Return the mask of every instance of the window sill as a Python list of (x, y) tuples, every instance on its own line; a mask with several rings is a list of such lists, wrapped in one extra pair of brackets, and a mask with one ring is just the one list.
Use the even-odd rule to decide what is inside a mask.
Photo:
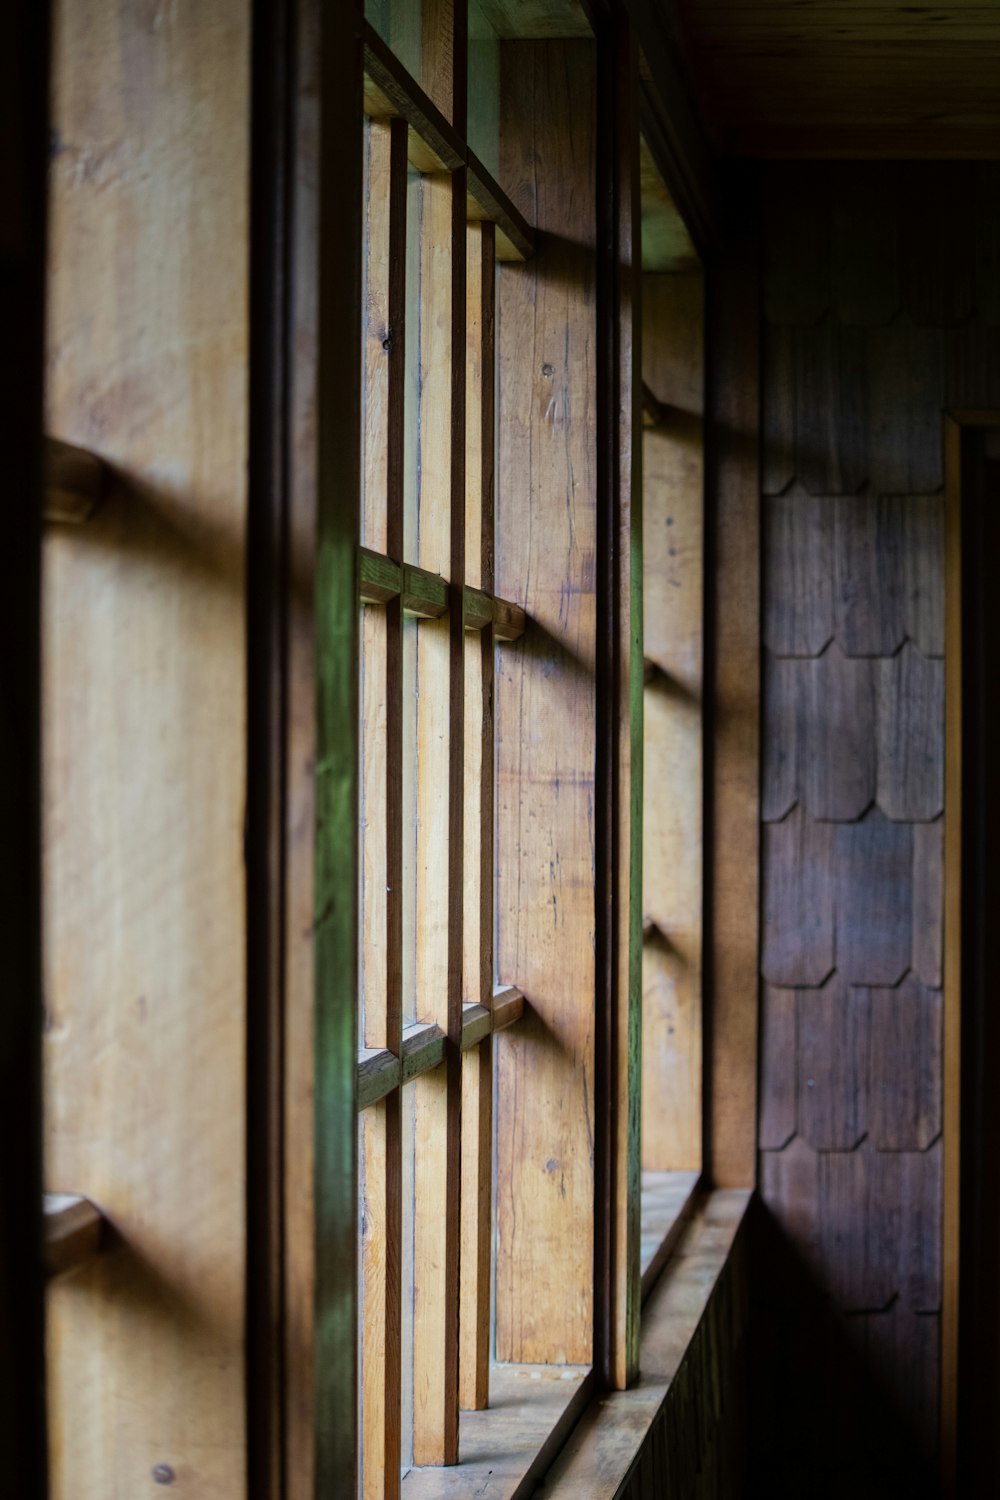
[(620, 1494), (656, 1421), (728, 1261), (752, 1197), (750, 1189), (709, 1192), (697, 1204), (666, 1269), (658, 1281), (643, 1310), (639, 1379), (630, 1390), (603, 1394), (589, 1406), (550, 1469), (544, 1484), (534, 1492), (538, 1500), (577, 1500), (584, 1495), (590, 1500), (612, 1500)]
[(460, 1465), (446, 1468), (421, 1467), (409, 1470), (402, 1479), (402, 1500), (440, 1500), (453, 1496), (468, 1500), (487, 1495), (490, 1500), (512, 1500), (530, 1494), (567, 1439), (588, 1400), (590, 1366), (575, 1365), (494, 1364), (490, 1377), (490, 1409), (460, 1412)]
[[(518, 1500), (529, 1495), (548, 1500), (613, 1500), (633, 1465), (659, 1412), (725, 1267), (752, 1195), (748, 1189), (696, 1194), (697, 1174), (663, 1173), (646, 1186), (656, 1190), (644, 1206), (644, 1228), (649, 1230), (643, 1257), (645, 1298), (648, 1280), (669, 1255), (669, 1262), (651, 1288), (643, 1309), (640, 1380), (629, 1390), (590, 1398), (589, 1366), (494, 1365), (491, 1372), (490, 1410), (460, 1413), (460, 1464), (451, 1468), (409, 1469), (402, 1482), (402, 1500), (477, 1500)], [(654, 1229), (663, 1233), (652, 1251)]]

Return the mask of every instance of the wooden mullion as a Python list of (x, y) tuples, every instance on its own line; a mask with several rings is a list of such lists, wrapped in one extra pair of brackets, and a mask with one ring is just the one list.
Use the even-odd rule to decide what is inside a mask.
[[(376, 637), (384, 650), (384, 751), (376, 768), (384, 776), (376, 816), (365, 819), (385, 839), (379, 870), (384, 893), (384, 954), (366, 953), (366, 962), (382, 979), (377, 1013), (370, 1015), (366, 991), (365, 1044), (382, 1050), (371, 1058), (368, 1070), (375, 1082), (375, 1063), (386, 1062), (378, 1071), (378, 1081), (390, 1084), (383, 1097), (364, 1115), (365, 1236), (364, 1235), (365, 1309), (363, 1336), (363, 1500), (398, 1500), (401, 1473), (401, 1407), (402, 1407), (403, 571), (396, 567), (396, 580), (389, 576), (394, 564), (368, 554), (369, 574), (380, 564), (386, 587), (384, 619)], [(388, 365), (385, 434), (368, 434), (369, 440), (383, 436), (386, 448), (386, 549), (396, 557), (403, 553), (407, 130), (404, 120), (392, 120), (389, 139), (387, 325), (383, 346)], [(376, 703), (366, 713), (365, 734), (378, 718)], [(359, 1068), (359, 1086), (365, 1076), (365, 1066)], [(381, 931), (371, 934), (376, 942), (383, 938)]]
[[(460, 1345), (460, 1398), (463, 1409), (485, 1409), (489, 1398), (493, 1047), (489, 1035), (465, 1057), (463, 1076), (462, 1238)], [(470, 432), (476, 439), (467, 448), (473, 472), (469, 474), (470, 519), (478, 519), (477, 549), (483, 595), (491, 596), (494, 583), (494, 328), (495, 234), (492, 223), (469, 230), (469, 368), (473, 375), (473, 389), (469, 390)], [(475, 923), (475, 972), (466, 975), (467, 994), (479, 1002), (475, 1007), (491, 1023), (493, 980), (494, 765), (494, 644), (491, 630), (484, 630), (479, 643), (479, 732), (475, 842), (478, 854)]]
[[(415, 637), (418, 676), (415, 1003), (418, 1016), (437, 1023), (447, 1036), (444, 1066), (420, 1077), (414, 1085), (414, 1185), (413, 1461), (416, 1466), (449, 1464), (457, 1461), (458, 1217), (460, 1146), (461, 926), (456, 931), (454, 913), (462, 889), (461, 808), (455, 814), (455, 756), (462, 753), (463, 721), (455, 715), (456, 697), (463, 690), (464, 632), (462, 620), (463, 548), (456, 550), (453, 532), (454, 490), (465, 482), (454, 429), (464, 435), (464, 409), (453, 410), (457, 379), (464, 380), (464, 334), (455, 374), (455, 277), (464, 261), (464, 216), (458, 266), (454, 242), (454, 180), (431, 176), (422, 179), (420, 240), (420, 451), (418, 537), (420, 567), (450, 576), (447, 616), (423, 623)], [(464, 304), (457, 331), (464, 329)]]

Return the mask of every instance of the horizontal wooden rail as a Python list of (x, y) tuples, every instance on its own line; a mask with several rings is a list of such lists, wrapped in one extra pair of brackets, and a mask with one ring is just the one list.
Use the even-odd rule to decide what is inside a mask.
[[(383, 555), (364, 548), (359, 548), (359, 586), (362, 603), (381, 604), (402, 594), (404, 613), (420, 618), (439, 618), (448, 611), (448, 583), (438, 575), (409, 564), (401, 565)], [(522, 607), (467, 586), (462, 593), (465, 628), (478, 631), (492, 626), (495, 639), (508, 642), (516, 640), (525, 632), (526, 617)]]
[(472, 221), (491, 221), (496, 227), (495, 255), (498, 261), (525, 261), (533, 255), (535, 248), (535, 232), (473, 152), (469, 150), (467, 154), (467, 216)]
[(47, 522), (80, 523), (89, 519), (99, 507), (107, 492), (110, 474), (107, 464), (99, 457), (80, 447), (49, 437), (44, 440), (44, 484), (43, 515)]
[(417, 82), (412, 77), (369, 22), (364, 26), (365, 112), (371, 118), (404, 117), (409, 127), (409, 159), (418, 170), (424, 172), (452, 171), (464, 165), (466, 155), (462, 139)]
[[(359, 1111), (365, 1109), (401, 1086), (436, 1067), (443, 1061), (446, 1039), (440, 1027), (433, 1023), (416, 1023), (404, 1028), (401, 1058), (382, 1048), (363, 1048), (359, 1050), (357, 1081), (357, 1103)], [(476, 1045), (488, 1035), (510, 1026), (524, 1014), (525, 1001), (522, 992), (513, 985), (495, 989), (492, 1010), (472, 1002), (464, 1006), (461, 1046), (463, 1052)]]
[(100, 1251), (104, 1237), (105, 1222), (99, 1209), (88, 1199), (80, 1195), (62, 1194), (46, 1194), (43, 1199), (44, 1255), (45, 1270), (49, 1277), (60, 1275), (81, 1265), (92, 1258)]
[(535, 232), (480, 160), (464, 143), (459, 135), (370, 24), (365, 24), (365, 113), (373, 119), (402, 117), (408, 124), (408, 158), (420, 173), (448, 172), (467, 167), (467, 215), (470, 222), (489, 221), (496, 225), (496, 259), (503, 261), (524, 261), (535, 252)]

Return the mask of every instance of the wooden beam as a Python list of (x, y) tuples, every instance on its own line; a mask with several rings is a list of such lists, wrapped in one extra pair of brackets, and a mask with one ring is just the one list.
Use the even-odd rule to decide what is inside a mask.
[(50, 437), (45, 439), (44, 519), (48, 522), (80, 523), (89, 519), (97, 511), (107, 492), (111, 474), (106, 463), (96, 455), (83, 448)]
[(484, 220), (492, 222), (496, 228), (495, 258), (500, 261), (524, 261), (534, 253), (536, 242), (534, 231), (507, 195), (471, 150), (468, 153), (468, 218), (475, 221)]
[(60, 1275), (76, 1268), (92, 1258), (101, 1250), (104, 1237), (104, 1219), (99, 1209), (84, 1196), (70, 1194), (45, 1194), (43, 1203), (44, 1243), (44, 1255), (46, 1272), (49, 1277)]
[(522, 607), (503, 599), (494, 598), (493, 631), (494, 639), (506, 642), (516, 641), (523, 635), (527, 624), (527, 613)]

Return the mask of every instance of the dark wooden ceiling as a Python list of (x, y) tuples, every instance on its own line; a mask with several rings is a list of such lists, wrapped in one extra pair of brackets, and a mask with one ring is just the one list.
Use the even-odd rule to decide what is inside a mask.
[(735, 155), (977, 157), (1000, 157), (1000, 0), (943, 0), (937, 4), (888, 4), (873, 0), (674, 0), (674, 17), (701, 112), (718, 149)]

